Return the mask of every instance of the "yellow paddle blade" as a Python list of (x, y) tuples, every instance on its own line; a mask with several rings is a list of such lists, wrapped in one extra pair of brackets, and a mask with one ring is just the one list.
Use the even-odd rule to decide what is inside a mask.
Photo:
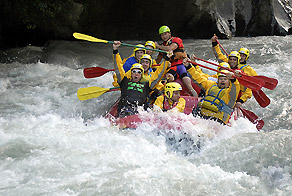
[(73, 33), (73, 36), (77, 39), (89, 41), (94, 42), (108, 43), (108, 41), (100, 39), (87, 35), (79, 33)]
[(78, 96), (79, 100), (86, 100), (99, 97), (100, 96), (111, 89), (107, 88), (95, 87), (85, 87), (87, 88), (82, 88), (78, 89), (77, 94), (77, 98)]

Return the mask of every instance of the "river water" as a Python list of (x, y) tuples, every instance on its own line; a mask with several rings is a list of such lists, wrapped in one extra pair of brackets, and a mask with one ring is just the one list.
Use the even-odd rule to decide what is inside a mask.
[[(178, 114), (168, 115), (169, 122), (178, 124), (191, 138), (203, 133), (207, 137), (200, 152), (195, 151), (186, 143), (167, 142), (163, 134), (157, 134), (160, 130), (150, 122), (145, 122), (136, 130), (122, 130), (110, 125), (109, 121), (101, 116), (119, 97), (119, 92), (108, 92), (98, 98), (80, 102), (76, 95), (78, 88), (97, 86), (106, 88), (111, 87), (112, 73), (108, 73), (99, 78), (85, 79), (82, 72), (85, 67), (98, 66), (112, 69), (112, 46), (105, 44), (100, 44), (78, 41), (50, 41), (46, 47), (29, 46), (1, 52), (0, 81), (0, 195), (54, 195), (58, 196), (73, 195), (188, 195), (207, 196), (231, 195), (242, 196), (288, 196), (292, 195), (292, 134), (291, 130), (292, 90), (292, 36), (276, 37), (234, 38), (220, 42), (227, 51), (237, 50), (241, 47), (248, 47), (251, 52), (249, 62), (258, 74), (278, 79), (279, 83), (275, 90), (262, 89), (271, 100), (271, 105), (262, 109), (253, 98), (244, 104), (244, 108), (252, 111), (265, 121), (264, 127), (259, 133), (254, 124), (243, 118), (232, 122), (232, 127), (221, 126), (214, 122), (198, 119), (195, 125), (187, 122), (194, 117)], [(195, 53), (198, 57), (208, 60), (215, 60), (211, 48), (210, 40), (184, 40), (187, 53)], [(122, 46), (120, 52), (125, 58), (131, 54), (132, 48)], [(179, 138), (182, 132), (177, 130), (166, 130)], [(179, 122), (173, 121), (178, 116), (184, 120)], [(125, 41), (136, 45), (139, 41)], [(154, 114), (143, 112), (145, 116)]]

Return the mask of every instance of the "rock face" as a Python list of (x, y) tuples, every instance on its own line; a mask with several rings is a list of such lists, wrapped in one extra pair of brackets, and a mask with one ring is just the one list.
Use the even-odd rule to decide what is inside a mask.
[(139, 1), (125, 0), (121, 1), (115, 0), (57, 0), (53, 1), (49, 0), (37, 0), (33, 1), (25, 0), (1, 0), (0, 5), (0, 48), (15, 47), (29, 44), (36, 45), (43, 45), (47, 40), (56, 39), (73, 40), (72, 33), (79, 32), (91, 35), (100, 38), (111, 40), (121, 39), (122, 40), (145, 40), (150, 39), (155, 40), (159, 40), (158, 29), (161, 25), (168, 25), (171, 29), (173, 34), (185, 38), (210, 38), (215, 32), (220, 38), (235, 36), (253, 36), (284, 35), (291, 34), (292, 20), (292, 0), (191, 0), (157, 0)]

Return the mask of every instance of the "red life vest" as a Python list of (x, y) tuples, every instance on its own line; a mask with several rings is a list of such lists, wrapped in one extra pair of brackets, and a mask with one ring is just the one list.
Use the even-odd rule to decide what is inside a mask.
[[(162, 45), (169, 46), (173, 43), (176, 43), (178, 46), (178, 48), (173, 51), (174, 55), (168, 60), (171, 62), (171, 66), (173, 66), (178, 65), (183, 63), (183, 60), (181, 60), (187, 57), (186, 51), (185, 53), (184, 48), (184, 47), (183, 43), (181, 39), (177, 37), (172, 37), (167, 41), (162, 43), (164, 44)], [(166, 55), (165, 52), (164, 55)]]
[(164, 95), (163, 107), (162, 111), (164, 112), (169, 110), (175, 107), (176, 107), (176, 106), (178, 102), (174, 102), (171, 107), (169, 104), (167, 98), (164, 94), (163, 97)]

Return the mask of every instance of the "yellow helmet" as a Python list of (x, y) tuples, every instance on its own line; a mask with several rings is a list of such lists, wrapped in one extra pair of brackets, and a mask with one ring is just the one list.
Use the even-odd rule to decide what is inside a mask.
[(138, 63), (134, 63), (130, 69), (131, 73), (133, 69), (138, 69), (142, 70), (142, 76), (144, 73), (144, 69), (142, 65)]
[(239, 63), (240, 58), (241, 59), (240, 55), (237, 51), (233, 51), (229, 54), (228, 58), (232, 57), (236, 57), (238, 60), (238, 65)]
[[(223, 69), (223, 71), (226, 69), (220, 68), (223, 67), (228, 68), (230, 69), (230, 65), (229, 64), (225, 62), (222, 62), (218, 64), (222, 67), (220, 67), (217, 68), (218, 71), (222, 71)], [(217, 77), (218, 77), (220, 73), (217, 73)]]
[[(230, 72), (226, 70), (221, 70), (221, 72), (222, 72), (224, 73), (219, 73), (218, 74), (218, 78), (221, 77), (225, 77), (227, 76), (225, 75)], [(222, 74), (225, 73), (226, 73), (226, 74)]]
[(148, 46), (152, 46), (154, 50), (155, 48), (156, 50), (156, 46), (154, 42), (152, 41), (148, 41), (145, 43), (145, 47)]
[[(166, 84), (164, 88), (164, 93), (168, 98), (172, 98), (174, 90), (175, 91), (181, 91), (182, 89), (181, 85), (179, 83), (175, 82), (170, 82)], [(166, 93), (169, 92), (169, 95)]]
[[(135, 46), (138, 46), (134, 48), (133, 52), (136, 53), (136, 51), (142, 50), (142, 52), (143, 50), (145, 54), (146, 52), (146, 50), (145, 50), (143, 45), (142, 44), (138, 44)], [(142, 47), (144, 48), (141, 48)]]
[(143, 59), (147, 59), (150, 60), (150, 67), (152, 64), (152, 59), (150, 55), (146, 54), (142, 55), (142, 56), (139, 61), (140, 65), (141, 63), (142, 58)]
[[(218, 71), (220, 71), (220, 69), (223, 69), (220, 67), (223, 67), (231, 69), (230, 68), (230, 65), (229, 64), (225, 62), (223, 62), (219, 63), (219, 65), (222, 66), (217, 68)], [(223, 70), (225, 70), (224, 68)]]
[(166, 32), (170, 32), (170, 28), (169, 27), (164, 25), (165, 26), (161, 26), (159, 29), (159, 34), (165, 33)]
[(250, 52), (247, 48), (240, 48), (238, 52), (241, 54), (245, 54), (246, 56), (246, 60), (249, 58)]

